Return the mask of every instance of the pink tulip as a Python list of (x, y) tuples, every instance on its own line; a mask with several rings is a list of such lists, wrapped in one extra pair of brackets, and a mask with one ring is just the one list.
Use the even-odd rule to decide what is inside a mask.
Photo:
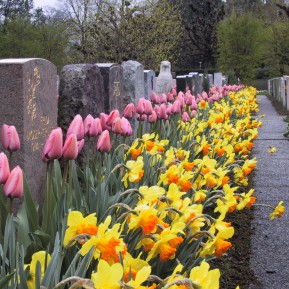
[(113, 132), (117, 134), (121, 134), (122, 132), (121, 122), (121, 118), (120, 117), (116, 117), (112, 125), (112, 132)]
[(84, 133), (86, 136), (93, 137), (97, 136), (96, 126), (95, 123), (95, 119), (89, 114), (88, 114), (84, 121)]
[(167, 117), (167, 111), (166, 113), (167, 107), (165, 103), (164, 103), (160, 105), (160, 111), (158, 117), (158, 119), (165, 119), (163, 120), (167, 119), (168, 115)]
[(142, 98), (139, 99), (136, 107), (136, 112), (141, 115), (144, 114), (145, 114), (146, 108), (146, 99), (142, 97)]
[(203, 91), (202, 93), (202, 97), (205, 101), (206, 100), (208, 99), (208, 95), (207, 92)]
[(166, 113), (169, 117), (172, 113), (172, 112), (171, 109), (172, 111), (172, 106), (173, 106), (170, 102), (167, 106)]
[(182, 121), (185, 122), (189, 122), (190, 120), (189, 116), (187, 112), (183, 112), (182, 117)]
[(181, 109), (181, 105), (179, 100), (177, 98), (174, 102), (171, 110), (172, 114), (176, 114), (180, 113)]
[(132, 119), (135, 115), (135, 107), (133, 103), (131, 103), (127, 105), (124, 110), (123, 115), (125, 117), (128, 119)]
[(162, 103), (166, 103), (167, 101), (167, 95), (163, 93), (160, 98), (160, 102)]
[(157, 115), (155, 111), (153, 111), (153, 112), (150, 116), (149, 114), (148, 121), (150, 123), (155, 123), (157, 120)]
[(94, 123), (97, 135), (100, 135), (101, 134), (103, 129), (102, 130), (101, 120), (99, 118), (95, 118)]
[(190, 109), (193, 110), (197, 110), (198, 106), (196, 100), (192, 100), (192, 104), (190, 105)]
[(108, 126), (106, 122), (107, 122), (108, 115), (104, 113), (100, 113), (100, 119), (102, 130), (102, 131), (105, 130), (110, 130), (110, 127)]
[(20, 149), (20, 140), (16, 129), (15, 126), (11, 126), (4, 124), (2, 127), (2, 137), (1, 139), (2, 147), (10, 151), (15, 151)]
[(16, 166), (11, 172), (4, 186), (4, 193), (6, 197), (17, 198), (18, 198), (22, 197), (23, 193), (23, 175), (22, 171), (19, 166)]
[(167, 97), (167, 101), (171, 102), (174, 101), (174, 97), (173, 93), (169, 93), (165, 96)]
[(145, 114), (139, 115), (141, 114), (137, 114), (137, 120), (140, 121), (146, 121), (147, 119), (147, 115)]
[(77, 158), (78, 154), (78, 152), (77, 139), (75, 134), (71, 134), (69, 135), (68, 135), (65, 141), (63, 149), (63, 157), (67, 159), (68, 160), (73, 160)]
[(66, 137), (72, 134), (74, 134), (76, 136), (77, 140), (80, 140), (84, 138), (84, 125), (83, 120), (80, 114), (79, 114), (75, 116), (70, 125), (67, 131)]
[(153, 109), (152, 106), (151, 101), (146, 99), (145, 102), (145, 114), (148, 115), (152, 114)]
[(121, 135), (126, 136), (130, 136), (134, 133), (133, 132), (130, 122), (124, 117), (122, 117), (121, 121), (121, 125), (122, 131)]
[(97, 150), (101, 152), (109, 152), (111, 148), (111, 145), (110, 138), (108, 130), (104, 130), (100, 136), (97, 143)]
[(177, 96), (177, 91), (175, 86), (173, 86), (171, 92), (173, 96)]
[(197, 114), (197, 111), (196, 110), (192, 110), (191, 113), (191, 118), (195, 118)]
[(78, 141), (77, 140), (77, 144), (78, 154), (81, 152), (84, 146), (85, 141), (84, 140), (83, 138), (82, 140)]
[(111, 128), (113, 123), (115, 119), (116, 118), (120, 116), (119, 110), (115, 110), (111, 111), (107, 118), (106, 122), (106, 126), (107, 125)]
[(159, 103), (159, 96), (153, 91), (151, 95), (151, 101), (154, 103)]
[(47, 161), (52, 160), (60, 158), (62, 156), (63, 136), (62, 129), (59, 127), (53, 130), (52, 130), (47, 140), (46, 141), (42, 154), (42, 160), (45, 162), (49, 162)]
[(10, 172), (8, 159), (6, 155), (2, 152), (0, 154), (0, 184), (4, 184), (7, 180), (9, 176)]

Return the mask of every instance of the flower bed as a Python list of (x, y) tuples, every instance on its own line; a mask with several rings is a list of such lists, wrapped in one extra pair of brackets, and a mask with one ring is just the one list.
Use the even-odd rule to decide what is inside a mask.
[[(176, 94), (174, 88), (170, 94), (159, 97), (153, 93), (152, 102), (141, 98), (136, 107), (128, 105), (121, 118), (118, 111), (113, 111), (108, 115), (102, 114), (98, 120), (88, 115), (83, 124), (81, 116), (77, 116), (69, 127), (64, 145), (61, 128), (52, 132), (44, 148), (42, 160), (48, 163), (45, 201), (42, 222), (38, 222), (38, 211), (30, 196), (29, 189), (25, 186), (24, 201), (16, 219), (5, 210), (1, 214), (1, 230), (0, 261), (1, 271), (0, 288), (11, 288), (18, 284), (26, 288), (38, 288), (40, 283), (47, 288), (64, 288), (64, 284), (72, 284), (76, 287), (99, 288), (219, 288), (220, 269), (210, 269), (210, 261), (230, 252), (232, 245), (230, 239), (234, 234), (234, 229), (225, 217), (234, 211), (250, 208), (255, 202), (254, 189), (246, 190), (249, 175), (256, 166), (256, 160), (248, 156), (253, 147), (261, 121), (252, 118), (251, 113), (257, 111), (256, 90), (251, 87), (226, 86), (212, 88), (209, 94), (203, 93), (194, 97), (189, 92)], [(281, 217), (285, 209), (280, 202), (271, 214), (271, 218)], [(80, 165), (75, 162), (84, 145), (84, 137), (86, 137), (84, 154)], [(62, 156), (65, 160), (63, 175), (57, 160)], [(128, 119), (132, 119), (138, 128), (133, 132)], [(5, 208), (5, 197), (1, 196), (1, 208)], [(138, 122), (133, 120), (136, 110)]]

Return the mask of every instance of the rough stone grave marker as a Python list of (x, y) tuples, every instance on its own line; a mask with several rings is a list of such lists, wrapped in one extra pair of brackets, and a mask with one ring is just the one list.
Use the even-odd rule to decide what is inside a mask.
[(183, 91), (181, 92), (185, 93), (186, 92), (187, 80), (186, 82), (187, 77), (184, 75), (182, 76), (177, 76), (176, 78), (177, 92)]
[(103, 97), (104, 99), (104, 111), (107, 113), (115, 109), (120, 109), (118, 110), (123, 111), (124, 107), (123, 102), (123, 69), (121, 65), (114, 63), (98, 63), (96, 64), (99, 68), (103, 78), (104, 88), (105, 93)]
[(155, 91), (155, 86), (156, 76), (155, 71), (151, 70), (144, 70), (144, 96), (146, 99), (150, 99), (152, 92)]
[(12, 170), (17, 164), (23, 169), (28, 181), (32, 196), (38, 203), (43, 204), (44, 196), (46, 169), (46, 164), (42, 162), (41, 157), (44, 144), (52, 129), (56, 128), (57, 124), (57, 86), (56, 67), (48, 61), (43, 59), (2, 59), (0, 62), (0, 96), (2, 100), (0, 108), (0, 125), (6, 124), (15, 126), (19, 134), (21, 145), (21, 149), (13, 153), (12, 162)]
[(131, 102), (135, 104), (138, 102), (139, 98), (144, 97), (144, 74), (143, 65), (136, 61), (130, 60), (122, 63), (123, 71), (123, 85), (124, 91), (123, 96), (124, 102), (124, 106)]
[(217, 72), (215, 73), (214, 74), (214, 85), (217, 86), (222, 86), (222, 73), (218, 72)]
[(70, 123), (76, 114), (80, 114), (84, 119), (89, 113), (94, 117), (98, 117), (100, 113), (104, 111), (104, 104), (103, 97), (105, 93), (104, 91), (103, 80), (100, 70), (96, 65), (90, 64), (73, 64), (64, 66), (60, 75), (59, 96), (60, 94), (58, 105), (58, 125), (66, 131)]

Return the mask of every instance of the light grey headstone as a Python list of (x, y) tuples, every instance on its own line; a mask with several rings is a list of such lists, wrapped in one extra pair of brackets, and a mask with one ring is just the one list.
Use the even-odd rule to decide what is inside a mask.
[(285, 95), (285, 89), (286, 81), (284, 77), (281, 77), (280, 80), (280, 93), (281, 101), (284, 107), (288, 106), (287, 105), (287, 101)]
[(272, 90), (271, 84), (271, 80), (270, 78), (267, 82), (268, 88), (268, 92), (269, 96), (271, 96)]
[(136, 104), (141, 97), (144, 97), (144, 74), (143, 65), (136, 61), (130, 60), (122, 63), (123, 71), (123, 80), (124, 98), (123, 96), (124, 102), (124, 106), (131, 102), (135, 103)]
[[(289, 76), (284, 76), (285, 80), (286, 80), (285, 85), (285, 91), (286, 105), (286, 109), (289, 110)], [(271, 82), (271, 78), (268, 82), (268, 91), (270, 86), (270, 90), (272, 86)]]
[(213, 85), (213, 74), (209, 74), (207, 75), (209, 83), (209, 87), (210, 89)]
[(6, 59), (0, 60), (0, 96), (1, 100), (0, 113), (0, 127), (4, 124), (15, 126), (19, 135), (21, 146), (20, 150), (13, 153), (11, 170), (18, 165), (24, 170), (32, 196), (40, 205), (43, 204), (44, 198), (46, 170), (46, 165), (41, 159), (43, 148), (47, 138), (52, 130), (57, 127), (57, 71), (55, 65), (44, 59), (33, 59)]
[(150, 99), (153, 90), (154, 92), (155, 90), (156, 76), (155, 71), (151, 70), (144, 70), (144, 96), (146, 99)]
[(203, 88), (204, 74), (199, 74), (199, 93), (202, 93), (203, 92)]
[(121, 65), (114, 63), (97, 63), (96, 65), (98, 66), (103, 77), (104, 89), (103, 102), (104, 100), (104, 112), (108, 113), (116, 108), (122, 112), (124, 108), (123, 93), (123, 69)]
[(73, 64), (64, 66), (60, 75), (59, 99), (58, 106), (58, 125), (66, 131), (68, 127), (75, 115), (80, 114), (84, 118), (90, 113), (94, 118), (99, 116), (100, 113), (104, 111), (104, 104), (103, 97), (105, 93), (104, 91), (103, 80), (100, 70), (96, 65), (90, 64)]
[(214, 74), (214, 85), (217, 86), (222, 86), (222, 73), (218, 72), (217, 72), (215, 73)]
[(156, 83), (156, 87), (155, 92), (159, 95), (161, 95), (163, 93), (167, 94), (168, 93), (171, 91), (172, 87), (174, 84), (171, 72), (171, 65), (169, 61), (162, 61), (160, 67), (160, 72), (157, 78)]

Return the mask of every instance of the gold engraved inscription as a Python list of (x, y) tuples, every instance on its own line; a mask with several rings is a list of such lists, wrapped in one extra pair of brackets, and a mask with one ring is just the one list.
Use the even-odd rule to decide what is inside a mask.
[(114, 89), (113, 96), (120, 96), (120, 92), (119, 83), (121, 82), (114, 82)]
[(29, 88), (28, 99), (27, 112), (31, 120), (31, 121), (35, 120), (37, 111), (36, 104), (36, 91), (37, 87), (40, 83), (40, 71), (38, 67), (35, 67), (33, 71), (33, 73), (32, 77), (28, 79)]

